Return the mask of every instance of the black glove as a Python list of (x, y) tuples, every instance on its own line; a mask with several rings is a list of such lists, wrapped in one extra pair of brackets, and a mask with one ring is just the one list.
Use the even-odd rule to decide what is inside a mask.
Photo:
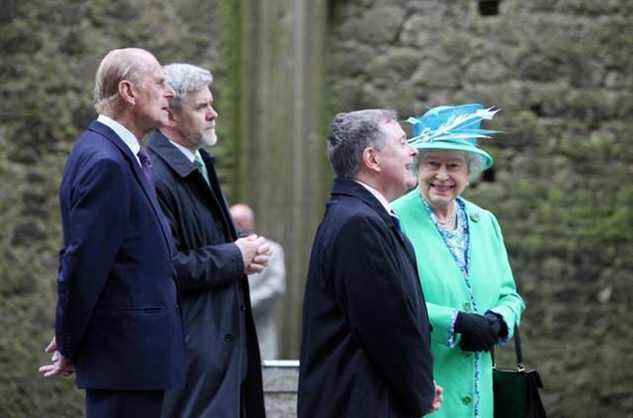
[(505, 338), (508, 334), (507, 326), (500, 315), (492, 311), (488, 311), (483, 315), (488, 321), (490, 325), (496, 336), (496, 342), (498, 342), (501, 338)]
[(455, 331), (461, 333), (460, 348), (464, 351), (490, 351), (497, 340), (498, 335), (491, 326), (488, 320), (485, 316), (478, 314), (459, 312), (455, 322)]

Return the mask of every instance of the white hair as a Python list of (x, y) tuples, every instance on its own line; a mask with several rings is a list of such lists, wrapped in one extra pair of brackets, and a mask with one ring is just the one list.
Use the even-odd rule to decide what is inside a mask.
[(110, 51), (102, 60), (95, 76), (95, 84), (93, 92), (94, 104), (95, 110), (99, 113), (108, 113), (114, 111), (119, 104), (119, 83), (124, 80), (128, 80), (135, 84), (141, 82), (147, 71), (147, 56), (154, 57), (147, 51), (136, 48), (124, 48)]
[(175, 94), (170, 103), (170, 106), (173, 111), (179, 111), (183, 102), (189, 94), (197, 92), (210, 86), (213, 81), (213, 76), (210, 71), (190, 64), (180, 63), (172, 63), (164, 67), (164, 70), (167, 83), (174, 89)]

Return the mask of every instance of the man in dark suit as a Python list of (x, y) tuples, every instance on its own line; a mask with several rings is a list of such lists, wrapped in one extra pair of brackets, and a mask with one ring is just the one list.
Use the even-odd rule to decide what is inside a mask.
[(412, 246), (400, 230), (389, 203), (417, 184), (413, 169), (416, 151), (407, 144), (405, 134), (398, 123), (394, 112), (383, 110), (366, 110), (337, 115), (333, 120), (328, 141), (329, 160), (337, 176), (325, 214), (317, 232), (311, 254), (304, 304), (299, 386), (298, 418), (418, 417), (437, 409), (441, 403), (441, 389), (434, 386), (430, 348), (430, 329), (422, 290), (419, 285), (415, 258)]
[(176, 280), (181, 300), (186, 341), (186, 383), (182, 389), (166, 392), (162, 418), (264, 418), (264, 411), (260, 355), (252, 315), (246, 274), (261, 271), (268, 261), (270, 250), (265, 240), (254, 235), (238, 239), (225, 202), (211, 156), (202, 147), (216, 144), (215, 122), (218, 115), (213, 108), (213, 96), (209, 87), (212, 81), (212, 73), (201, 68), (186, 64), (172, 64), (165, 67), (166, 79), (176, 93), (171, 103), (169, 122), (158, 131), (154, 132), (149, 141), (149, 151), (152, 157), (159, 201), (168, 219), (176, 244), (177, 252), (173, 260), (177, 271)]
[(68, 375), (75, 371), (77, 387), (86, 388), (86, 416), (91, 417), (159, 417), (164, 389), (181, 385), (183, 380), (183, 337), (171, 256), (172, 243), (170, 232), (157, 201), (147, 155), (140, 147), (139, 140), (154, 128), (167, 121), (167, 110), (173, 91), (165, 82), (162, 68), (154, 56), (145, 50), (130, 48), (110, 51), (102, 61), (95, 77), (95, 107), (100, 115), (79, 138), (67, 161), (60, 190), (60, 200), (64, 241), (59, 260), (58, 295), (54, 339), (46, 350), (53, 353), (53, 363), (39, 368), (44, 376)]

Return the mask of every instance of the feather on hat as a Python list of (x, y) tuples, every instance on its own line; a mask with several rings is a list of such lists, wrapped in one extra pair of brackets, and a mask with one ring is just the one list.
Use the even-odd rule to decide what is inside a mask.
[(409, 145), (421, 150), (455, 150), (473, 153), (482, 160), (482, 168), (486, 169), (492, 166), (494, 161), (491, 155), (478, 147), (478, 138), (489, 138), (500, 131), (481, 129), (482, 120), (491, 120), (499, 110), (492, 107), (486, 109), (480, 104), (467, 104), (456, 106), (441, 106), (433, 108), (420, 117), (410, 117), (405, 121), (411, 124), (413, 137), (408, 140)]

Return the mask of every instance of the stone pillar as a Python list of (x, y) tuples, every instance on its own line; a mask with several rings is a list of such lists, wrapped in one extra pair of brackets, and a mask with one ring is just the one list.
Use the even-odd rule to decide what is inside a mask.
[(321, 119), (323, 76), (323, 48), (325, 32), (326, 0), (245, 0), (240, 3), (241, 44), (240, 74), (240, 133), (237, 166), (239, 184), (234, 185), (237, 198), (252, 204), (257, 216), (257, 230), (282, 244), (286, 255), (287, 293), (282, 303), (281, 350), (284, 358), (297, 358), (299, 350), (301, 308), (310, 247), (317, 224), (322, 213), (330, 181), (325, 153), (324, 130)]

